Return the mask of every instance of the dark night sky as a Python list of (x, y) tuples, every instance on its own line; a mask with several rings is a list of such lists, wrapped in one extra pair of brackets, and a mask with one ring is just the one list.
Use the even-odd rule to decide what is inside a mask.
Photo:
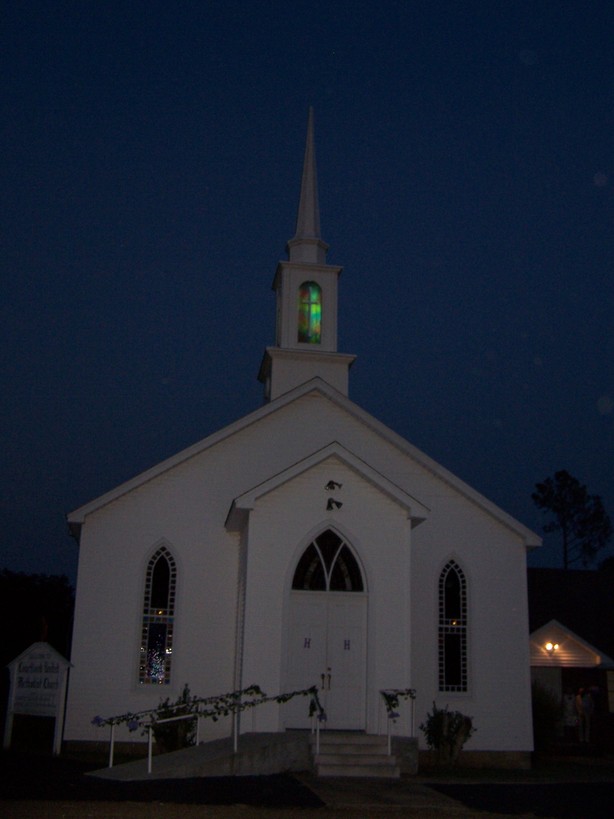
[[(530, 498), (534, 483), (564, 467), (598, 493), (614, 516), (614, 338), (614, 4), (599, 2), (286, 2), (154, 2), (34, 2), (5, 4), (0, 20), (2, 256), (0, 384), (3, 442), (0, 482), (0, 568), (75, 575), (77, 551), (64, 526), (67, 512), (261, 405), (262, 393), (256, 377), (263, 348), (274, 341), (273, 272), (294, 229), (308, 105), (314, 105), (323, 238), (331, 244), (328, 261), (345, 266), (340, 286), (340, 351), (358, 354), (349, 382), (351, 398), (537, 532), (542, 521)], [(530, 563), (557, 566), (558, 553), (548, 545)]]

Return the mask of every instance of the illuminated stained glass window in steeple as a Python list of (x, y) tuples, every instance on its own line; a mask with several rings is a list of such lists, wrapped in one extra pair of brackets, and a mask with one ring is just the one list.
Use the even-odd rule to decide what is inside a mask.
[(321, 344), (321, 336), (322, 298), (321, 288), (316, 282), (308, 281), (300, 285), (299, 292), (298, 317), (298, 341), (304, 343)]

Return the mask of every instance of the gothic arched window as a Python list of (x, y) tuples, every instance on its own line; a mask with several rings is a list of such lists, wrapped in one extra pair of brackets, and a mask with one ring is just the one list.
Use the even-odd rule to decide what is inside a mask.
[(331, 530), (326, 530), (313, 541), (307, 548), (300, 559), (294, 574), (292, 585), (292, 590), (362, 592), (364, 588), (361, 570), (356, 559), (350, 549), (338, 535)]
[(147, 566), (142, 615), (142, 626), (139, 665), (139, 683), (144, 684), (170, 684), (176, 581), (176, 564), (171, 554), (165, 546), (161, 546), (153, 555)]
[(468, 687), (467, 660), (467, 593), (465, 575), (454, 560), (450, 560), (444, 567), (439, 578), (439, 691), (466, 692)]
[(302, 283), (299, 289), (298, 300), (298, 342), (318, 344), (321, 343), (322, 294), (320, 286), (316, 282), (310, 281)]

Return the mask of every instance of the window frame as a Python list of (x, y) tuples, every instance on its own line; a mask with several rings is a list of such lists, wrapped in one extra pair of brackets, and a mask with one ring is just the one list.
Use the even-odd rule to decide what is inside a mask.
[[(302, 551), (296, 563), (292, 577), (291, 590), (300, 592), (351, 593), (364, 593), (366, 589), (364, 573), (359, 561), (348, 541), (332, 528), (328, 527), (322, 530), (316, 537), (312, 538)], [(331, 535), (335, 538), (336, 542), (330, 542)]]
[[(440, 572), (438, 580), (438, 692), (464, 694), (469, 693), (468, 628), (468, 607), (467, 580), (464, 572), (456, 559), (450, 557)], [(449, 601), (446, 592), (446, 583), (452, 571), (456, 576), (459, 586), (454, 615), (447, 610)], [(450, 656), (452, 650), (458, 653), (458, 660)], [(457, 667), (451, 669), (452, 664)]]
[[(167, 685), (171, 684), (177, 581), (177, 569), (176, 562), (168, 546), (164, 544), (159, 546), (154, 552), (147, 563), (141, 609), (141, 630), (139, 650), (138, 677), (139, 685)], [(166, 606), (152, 604), (161, 600), (154, 600), (154, 590), (157, 598), (159, 590), (154, 587), (155, 571), (160, 560), (165, 560), (168, 567), (168, 575), (166, 595)], [(150, 657), (152, 634), (163, 629), (163, 637), (161, 643), (164, 654), (161, 668), (157, 675), (152, 672), (153, 663)]]

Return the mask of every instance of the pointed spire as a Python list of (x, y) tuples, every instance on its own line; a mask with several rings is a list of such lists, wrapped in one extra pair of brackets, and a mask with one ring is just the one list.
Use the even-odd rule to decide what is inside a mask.
[(314, 138), (313, 115), (313, 108), (309, 107), (309, 112), (300, 199), (297, 218), (295, 238), (320, 238), (319, 204), (318, 200), (317, 177)]
[(295, 237), (288, 242), (287, 247), (290, 261), (325, 264), (328, 247), (320, 238), (320, 224), (313, 122), (313, 108), (309, 107), (309, 113), (300, 198), (297, 217)]

